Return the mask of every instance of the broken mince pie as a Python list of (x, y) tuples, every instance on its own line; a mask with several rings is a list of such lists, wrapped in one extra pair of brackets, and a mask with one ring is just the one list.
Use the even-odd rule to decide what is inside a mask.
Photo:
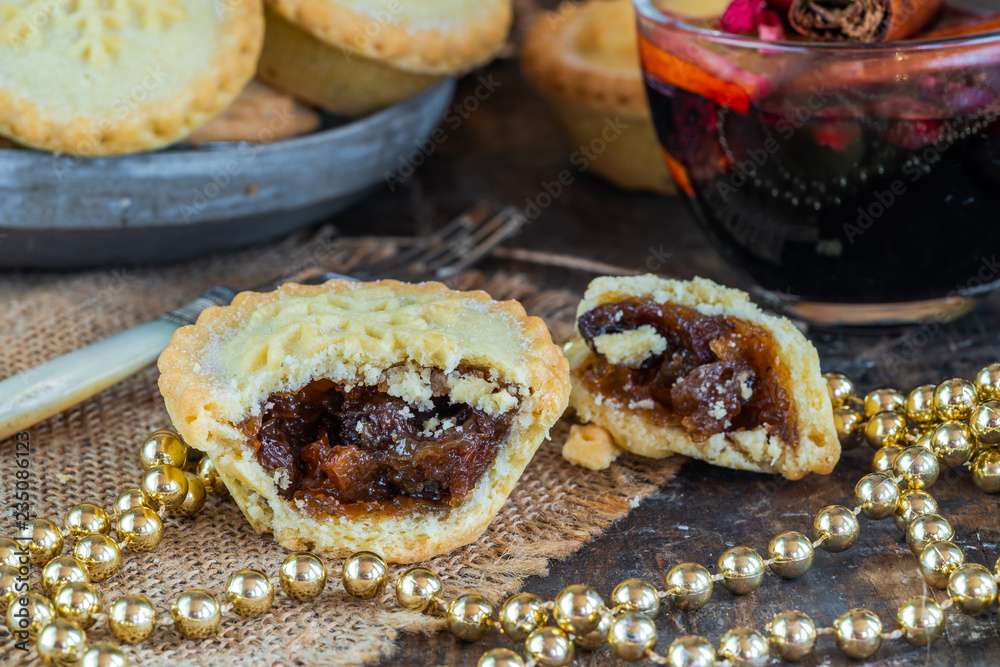
[(663, 279), (650, 275), (625, 278), (602, 277), (592, 281), (578, 310), (577, 337), (566, 346), (573, 383), (570, 401), (583, 421), (596, 423), (609, 431), (618, 445), (649, 458), (682, 454), (730, 468), (778, 473), (795, 480), (811, 472), (830, 473), (839, 458), (840, 447), (833, 423), (831, 406), (815, 348), (788, 320), (761, 312), (745, 293), (698, 278), (689, 282)]
[(292, 550), (313, 550), (337, 557), (369, 549), (394, 562), (416, 562), (476, 540), (499, 510), (538, 446), (566, 407), (569, 390), (568, 366), (541, 319), (526, 316), (523, 307), (515, 301), (496, 302), (483, 292), (455, 292), (438, 283), (408, 284), (391, 281), (364, 283), (339, 280), (319, 286), (285, 285), (271, 293), (242, 292), (230, 306), (208, 308), (193, 326), (180, 328), (159, 360), (160, 388), (174, 425), (188, 443), (208, 454), (251, 525), (259, 532), (273, 532), (278, 542)]

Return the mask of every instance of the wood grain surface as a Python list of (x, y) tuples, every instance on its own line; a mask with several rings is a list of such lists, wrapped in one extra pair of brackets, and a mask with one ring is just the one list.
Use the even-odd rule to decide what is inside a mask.
[[(772, 535), (791, 529), (808, 531), (813, 514), (827, 504), (849, 503), (855, 481), (867, 471), (873, 452), (865, 445), (846, 454), (832, 475), (791, 482), (774, 477), (731, 471), (693, 462), (630, 515), (567, 561), (552, 562), (549, 576), (529, 580), (523, 589), (548, 598), (569, 583), (587, 583), (607, 597), (618, 582), (632, 576), (659, 582), (672, 564), (694, 559), (712, 570), (721, 551), (743, 543), (764, 551)], [(481, 73), (493, 82), (493, 92), (473, 106), (478, 80), (476, 74), (461, 82), (452, 123), (444, 122), (445, 136), (407, 182), (390, 186), (340, 219), (347, 233), (372, 233), (373, 220), (384, 233), (409, 234), (434, 228), (474, 200), (486, 198), (523, 206), (565, 169), (575, 169), (569, 161), (573, 148), (565, 143), (543, 101), (524, 85), (515, 61), (504, 61)], [(578, 255), (620, 266), (683, 278), (701, 275), (738, 287), (743, 283), (706, 242), (683, 201), (621, 191), (588, 174), (574, 172), (574, 181), (508, 246)], [(716, 642), (727, 628), (741, 624), (761, 629), (778, 612), (799, 608), (825, 626), (850, 607), (865, 607), (877, 613), (888, 630), (895, 628), (895, 608), (907, 597), (928, 592), (902, 536), (890, 520), (877, 523), (862, 519), (862, 535), (855, 547), (842, 554), (818, 553), (813, 571), (799, 580), (783, 581), (769, 575), (759, 591), (738, 598), (717, 587), (710, 605), (697, 612), (677, 612), (665, 607), (656, 620), (661, 650), (680, 634), (699, 633)], [(917, 328), (854, 333), (808, 332), (820, 352), (823, 369), (847, 371), (863, 391), (886, 384), (903, 389), (955, 375), (967, 376), (998, 357), (1000, 303), (995, 297), (958, 323)], [(804, 665), (1000, 665), (1000, 621), (995, 610), (974, 618), (950, 613), (945, 636), (929, 649), (915, 648), (900, 641), (889, 642), (868, 662), (845, 659), (829, 636), (820, 638), (814, 655)], [(968, 561), (993, 565), (1000, 553), (1000, 517), (997, 498), (977, 491), (966, 472), (944, 473), (931, 490), (956, 529), (956, 541), (966, 552)], [(391, 664), (438, 665), (475, 665), (479, 655), (492, 645), (515, 647), (498, 633), (477, 644), (465, 645), (444, 633), (433, 636), (405, 636)], [(581, 292), (592, 275), (564, 269), (493, 260), (484, 268), (521, 270), (547, 286)], [(606, 649), (577, 655), (578, 665), (623, 665)], [(934, 269), (914, 266), (914, 272)]]

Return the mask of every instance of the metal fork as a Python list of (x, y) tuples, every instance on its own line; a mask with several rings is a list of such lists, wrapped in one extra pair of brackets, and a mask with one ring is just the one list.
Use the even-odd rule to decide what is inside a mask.
[[(177, 328), (194, 323), (202, 311), (211, 306), (228, 305), (237, 292), (229, 287), (217, 286), (207, 289), (197, 298), (160, 317), (54, 359), (0, 382), (0, 439), (5, 438), (70, 407), (123, 380), (153, 362), (166, 347)], [(318, 284), (334, 279), (368, 280), (391, 278), (414, 282), (451, 276), (469, 267), (491, 252), (494, 247), (521, 227), (526, 219), (517, 208), (507, 207), (499, 210), (480, 202), (431, 236), (418, 240), (409, 248), (379, 262), (352, 268), (352, 277), (316, 268), (289, 272), (255, 287), (252, 291), (269, 291), (284, 283)]]

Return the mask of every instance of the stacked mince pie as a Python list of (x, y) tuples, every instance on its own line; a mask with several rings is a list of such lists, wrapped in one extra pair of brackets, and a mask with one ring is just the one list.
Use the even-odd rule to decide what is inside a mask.
[[(510, 0), (170, 0), (144, 0), (140, 2), (39, 3), (32, 0), (8, 0), (0, 5), (0, 143), (81, 156), (117, 155), (152, 150), (179, 142), (244, 141), (263, 143), (312, 131), (320, 123), (315, 108), (340, 115), (363, 114), (392, 104), (449, 75), (465, 72), (489, 60), (504, 43), (511, 20)], [(255, 75), (261, 80), (248, 87)]]

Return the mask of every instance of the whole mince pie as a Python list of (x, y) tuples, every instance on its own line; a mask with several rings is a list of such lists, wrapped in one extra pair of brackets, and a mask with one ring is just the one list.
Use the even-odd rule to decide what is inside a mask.
[(188, 443), (208, 454), (249, 522), (258, 532), (270, 532), (288, 549), (317, 551), (336, 557), (371, 549), (392, 562), (417, 562), (476, 540), (499, 510), (542, 440), (566, 407), (569, 390), (568, 366), (541, 319), (527, 316), (520, 303), (494, 301), (484, 292), (458, 292), (437, 283), (409, 284), (392, 281), (364, 283), (339, 280), (316, 286), (288, 284), (271, 293), (242, 292), (229, 307), (208, 308), (193, 326), (180, 328), (159, 360), (160, 388), (174, 425)]
[(578, 310), (577, 329), (580, 336), (566, 345), (573, 383), (570, 401), (582, 420), (607, 428), (618, 445), (637, 454), (657, 458), (679, 453), (730, 468), (781, 474), (795, 480), (811, 472), (830, 473), (841, 455), (829, 397), (815, 348), (788, 320), (763, 313), (744, 293), (700, 278), (687, 282), (647, 275), (627, 278), (602, 277), (592, 281)]

